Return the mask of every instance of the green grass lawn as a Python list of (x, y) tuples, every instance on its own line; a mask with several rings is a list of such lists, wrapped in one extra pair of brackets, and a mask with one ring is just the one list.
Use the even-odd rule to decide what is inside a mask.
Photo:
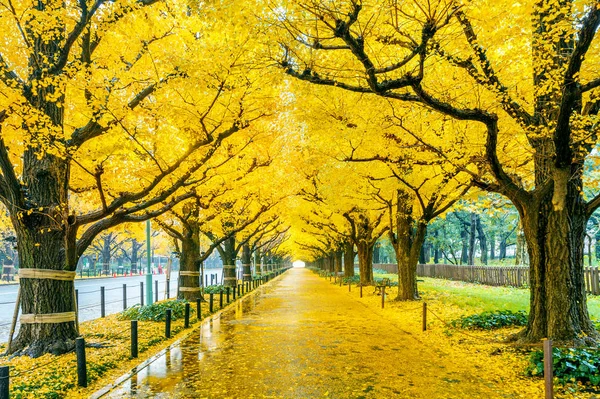
[[(519, 311), (522, 310), (527, 312), (529, 308), (529, 290), (520, 288), (496, 287), (467, 283), (456, 281), (428, 278), (418, 278), (425, 281), (418, 283), (418, 288), (424, 298), (430, 297), (434, 297), (438, 299), (455, 305), (466, 310), (477, 313), (486, 311), (501, 310)], [(594, 296), (588, 295), (588, 308), (592, 319), (596, 320), (600, 320), (600, 296)], [(376, 274), (376, 277), (385, 277), (389, 278), (393, 281), (397, 281), (397, 275), (393, 274)]]

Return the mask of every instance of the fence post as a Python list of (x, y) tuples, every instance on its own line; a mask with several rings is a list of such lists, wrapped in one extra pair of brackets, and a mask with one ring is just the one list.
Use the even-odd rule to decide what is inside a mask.
[(381, 290), (381, 294), (382, 300), (381, 305), (382, 309), (384, 309), (385, 303), (385, 286), (383, 286)]
[(105, 316), (105, 288), (103, 285), (101, 288), (100, 286), (101, 300), (101, 317), (104, 318)]
[(140, 302), (141, 306), (144, 306), (144, 285), (143, 281), (141, 282), (140, 283)]
[(9, 366), (0, 366), (0, 399), (9, 399), (9, 385), (10, 387), (9, 373), (10, 369)]
[(240, 284), (237, 284), (237, 291), (238, 297), (241, 297), (240, 292)]
[(169, 299), (170, 297), (170, 279), (166, 279), (166, 298)]
[(123, 310), (126, 310), (127, 308), (127, 284), (123, 284)]
[(158, 280), (155, 280), (155, 302), (158, 302), (159, 301), (158, 288)]
[(205, 275), (205, 286), (208, 286), (208, 275)]
[(236, 298), (236, 287), (233, 287), (233, 299), (235, 302)]
[(188, 303), (185, 304), (184, 324), (184, 328), (189, 328), (190, 310), (190, 304)]
[(223, 307), (223, 290), (221, 289), (219, 293), (219, 306), (221, 310)]
[(166, 309), (165, 331), (165, 336), (166, 338), (170, 338), (171, 336), (171, 323), (172, 313), (172, 309), (168, 308), (169, 309)]
[(83, 387), (87, 387), (87, 375), (86, 360), (85, 345), (85, 341), (83, 337), (79, 337), (75, 339), (76, 348), (77, 368), (78, 382), (78, 386)]
[(427, 303), (425, 302), (423, 302), (423, 306), (422, 325), (422, 331), (426, 331), (427, 327)]
[(210, 313), (213, 313), (213, 295), (215, 294), (211, 293), (209, 295), (209, 309)]
[(79, 308), (79, 296), (78, 289), (75, 290), (76, 302), (76, 306), (78, 310)]
[(201, 306), (201, 302), (202, 302), (201, 298), (197, 298), (196, 302), (197, 308), (197, 316), (198, 320), (202, 320)]
[(351, 292), (351, 283), (349, 280), (348, 284), (349, 292)]
[(138, 321), (136, 320), (131, 320), (131, 357), (133, 358), (137, 358), (138, 356)]
[(241, 284), (241, 292), (243, 296), (245, 293), (245, 289), (244, 284)]
[(363, 288), (362, 283), (359, 283), (360, 291), (360, 298), (364, 297), (363, 296)]
[(231, 303), (230, 302), (230, 287), (226, 287), (226, 294), (227, 304)]
[(553, 375), (552, 344), (552, 340), (545, 339), (543, 340), (544, 360), (544, 368), (545, 390), (545, 399), (554, 399), (553, 390)]

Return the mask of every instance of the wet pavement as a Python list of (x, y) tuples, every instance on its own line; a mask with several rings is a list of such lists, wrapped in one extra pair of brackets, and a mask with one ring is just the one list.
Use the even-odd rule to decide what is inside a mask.
[(476, 370), (455, 363), (419, 340), (417, 336), (391, 324), (377, 312), (305, 269), (291, 269), (278, 279), (262, 287), (204, 323), (189, 336), (169, 349), (105, 396), (112, 398), (313, 398), (317, 397), (338, 398), (511, 398), (513, 394), (502, 394), (500, 388), (480, 379)]

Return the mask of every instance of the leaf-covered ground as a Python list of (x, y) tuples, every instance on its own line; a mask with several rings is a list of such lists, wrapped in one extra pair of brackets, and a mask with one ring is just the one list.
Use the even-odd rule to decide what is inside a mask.
[[(490, 342), (517, 330), (505, 328), (494, 332), (471, 332), (467, 335), (453, 330), (430, 314), (427, 332), (421, 332), (421, 303), (395, 303), (388, 300), (385, 309), (381, 309), (381, 297), (373, 294), (372, 288), (365, 288), (362, 300), (356, 288), (339, 287), (305, 269), (293, 269), (272, 285), (263, 287), (263, 295), (249, 297), (241, 304), (208, 323), (145, 370), (113, 392), (111, 397), (152, 397), (161, 392), (163, 397), (184, 398), (427, 398), (543, 398), (542, 380), (526, 377), (527, 352), (504, 344)], [(443, 320), (452, 320), (465, 314), (465, 309), (447, 300), (445, 295), (434, 291), (425, 295), (431, 310)]]

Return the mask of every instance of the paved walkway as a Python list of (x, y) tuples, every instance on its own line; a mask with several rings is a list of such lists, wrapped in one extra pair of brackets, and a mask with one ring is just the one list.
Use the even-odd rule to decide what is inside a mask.
[(443, 354), (427, 347), (417, 337), (387, 322), (381, 314), (305, 269), (292, 269), (277, 280), (265, 286), (210, 321), (205, 322), (198, 330), (109, 394), (109, 397), (158, 398), (421, 398), (433, 399), (454, 398), (513, 398), (511, 394), (501, 394), (501, 388), (481, 380), (474, 369), (455, 364)]

